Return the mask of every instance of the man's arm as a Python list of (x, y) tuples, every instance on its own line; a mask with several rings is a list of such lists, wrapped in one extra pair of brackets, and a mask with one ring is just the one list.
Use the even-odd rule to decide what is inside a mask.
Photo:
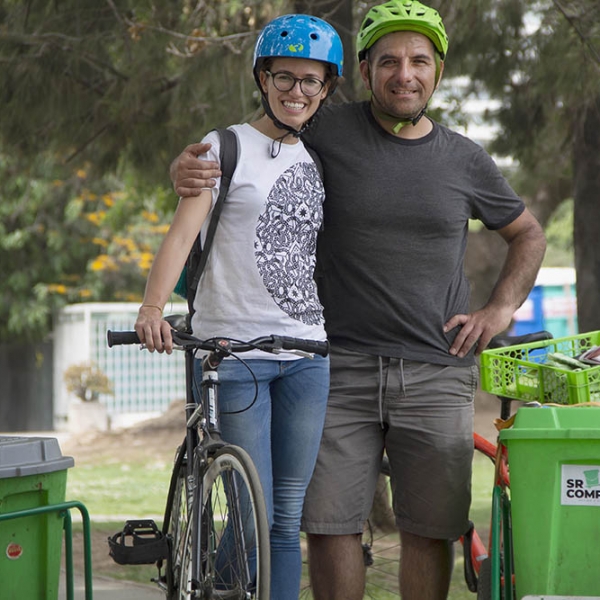
[(508, 252), (501, 272), (488, 301), (482, 309), (466, 315), (455, 315), (445, 324), (444, 331), (449, 331), (458, 326), (462, 326), (449, 351), (452, 355), (465, 356), (473, 346), (477, 344), (476, 354), (480, 354), (486, 348), (492, 337), (507, 329), (515, 312), (526, 299), (534, 284), (545, 253), (546, 241), (542, 227), (529, 210), (525, 210), (513, 223), (497, 231), (508, 244)]
[(197, 196), (201, 193), (203, 189), (214, 187), (216, 182), (213, 178), (221, 176), (218, 162), (201, 160), (198, 156), (205, 153), (210, 149), (211, 145), (203, 143), (196, 143), (187, 146), (177, 158), (172, 163), (170, 167), (170, 177), (176, 193), (181, 197), (188, 197)]

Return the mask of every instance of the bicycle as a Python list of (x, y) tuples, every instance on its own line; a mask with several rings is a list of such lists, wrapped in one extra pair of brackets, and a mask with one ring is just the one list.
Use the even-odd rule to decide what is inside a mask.
[[(223, 337), (201, 340), (188, 333), (187, 318), (181, 315), (171, 315), (164, 318), (170, 323), (175, 347), (185, 352), (186, 380), (186, 436), (176, 453), (161, 531), (152, 520), (127, 521), (122, 531), (109, 538), (111, 557), (120, 564), (157, 564), (158, 575), (155, 581), (169, 600), (197, 599), (268, 600), (270, 587), (270, 555), (268, 518), (259, 477), (250, 457), (242, 448), (227, 443), (220, 435), (218, 393), (218, 367), (226, 357), (255, 349), (271, 353), (290, 352), (306, 356), (328, 354), (329, 344), (325, 342), (271, 335), (244, 342)], [(137, 333), (108, 331), (108, 346), (140, 343)], [(203, 372), (201, 391), (197, 389), (193, 368), (196, 353), (201, 350), (208, 353), (202, 358)]]
[[(490, 532), (487, 555), (481, 560), (476, 589), (478, 600), (512, 600), (516, 598), (579, 598), (597, 596), (600, 588), (594, 573), (600, 554), (597, 550), (597, 517), (593, 510), (585, 515), (577, 505), (572, 512), (562, 497), (569, 481), (560, 475), (561, 469), (573, 463), (597, 465), (600, 461), (600, 440), (596, 399), (600, 399), (600, 367), (597, 362), (583, 364), (577, 359), (600, 346), (600, 331), (554, 339), (546, 331), (513, 338), (504, 338), (501, 345), (485, 351), (481, 358), (482, 389), (498, 396), (502, 400), (497, 447), (492, 444), (477, 449), (491, 457), (495, 465)], [(512, 400), (519, 400), (523, 408), (511, 415)], [(555, 553), (543, 557), (538, 549), (554, 547)], [(583, 447), (577, 442), (581, 438), (591, 440)], [(534, 499), (527, 494), (533, 488), (539, 496)], [(577, 418), (571, 409), (576, 406), (581, 409)], [(555, 520), (561, 524), (555, 529), (549, 524)], [(561, 536), (564, 531), (569, 531), (568, 537)], [(509, 475), (509, 453), (512, 479)], [(550, 410), (535, 410), (543, 407)]]
[[(492, 559), (502, 554), (502, 562), (512, 561), (510, 544), (505, 542), (510, 536), (510, 522), (505, 508), (508, 502), (510, 483), (507, 452), (505, 447), (498, 443), (494, 444), (476, 432), (473, 433), (475, 451), (488, 458), (494, 464), (494, 476), (492, 500), (492, 515), (487, 547), (483, 542), (478, 532), (472, 524), (468, 532), (461, 539), (464, 557), (464, 579), (469, 590), (477, 594), (478, 600), (490, 600), (492, 596), (492, 580), (503, 581), (503, 576), (500, 572), (500, 563)], [(487, 349), (505, 349), (524, 344), (532, 344), (552, 339), (552, 334), (546, 331), (539, 331), (516, 336), (501, 334), (492, 339)], [(498, 427), (511, 422), (511, 403), (519, 398), (502, 395), (497, 395), (500, 405)], [(508, 572), (510, 567), (506, 563), (501, 570)], [(504, 510), (504, 514), (499, 513)]]

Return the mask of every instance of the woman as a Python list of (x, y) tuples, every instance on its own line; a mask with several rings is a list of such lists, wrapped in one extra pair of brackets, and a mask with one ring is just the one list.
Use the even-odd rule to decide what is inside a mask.
[[(317, 233), (321, 225), (324, 190), (315, 163), (299, 138), (342, 74), (343, 51), (340, 38), (332, 27), (318, 18), (304, 15), (285, 15), (266, 25), (255, 46), (253, 73), (261, 94), (265, 114), (254, 123), (231, 126), (239, 141), (238, 161), (207, 264), (196, 294), (192, 324), (194, 335), (203, 339), (219, 335), (245, 340), (264, 335), (275, 334), (321, 340), (325, 340), (322, 311), (313, 277)], [(271, 595), (278, 600), (297, 599), (299, 590), (301, 569), (299, 531), (304, 495), (316, 460), (324, 419), (329, 381), (328, 359), (266, 354), (258, 351), (243, 355), (258, 381), (258, 399), (251, 405), (255, 384), (248, 370), (236, 360), (228, 359), (220, 367), (221, 428), (224, 439), (248, 450), (259, 472), (271, 523)], [(181, 199), (169, 231), (155, 259), (135, 328), (149, 350), (172, 351), (172, 342), (168, 324), (161, 320), (162, 312), (199, 230), (205, 223), (218, 193), (218, 185), (194, 198)], [(205, 158), (217, 160), (219, 138), (214, 132), (204, 138), (213, 145)], [(201, 378), (201, 363), (196, 360), (196, 376)]]

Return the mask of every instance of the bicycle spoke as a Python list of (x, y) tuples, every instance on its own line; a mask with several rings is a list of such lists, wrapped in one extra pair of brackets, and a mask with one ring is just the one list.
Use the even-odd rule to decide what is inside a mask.
[(399, 558), (400, 546), (398, 532), (387, 534), (374, 534), (370, 549), (370, 554), (372, 558), (373, 564), (367, 567), (366, 576), (366, 585), (365, 598), (378, 598), (381, 592), (386, 592), (386, 598), (399, 597), (398, 588), (398, 580)]
[[(259, 599), (268, 595), (270, 566), (269, 534), (264, 501), (255, 470), (246, 454), (237, 447), (225, 447), (215, 457), (202, 479), (202, 488), (195, 496), (201, 502), (198, 510), (194, 510), (186, 538), (186, 559), (183, 566), (180, 598), (203, 598), (241, 600)], [(200, 519), (200, 527), (196, 527), (195, 522)]]

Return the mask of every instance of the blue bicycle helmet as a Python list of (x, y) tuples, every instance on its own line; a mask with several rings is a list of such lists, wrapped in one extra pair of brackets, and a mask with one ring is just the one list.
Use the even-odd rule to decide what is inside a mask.
[(276, 18), (265, 27), (258, 38), (255, 48), (253, 64), (254, 75), (257, 81), (261, 63), (265, 58), (281, 57), (304, 58), (323, 62), (332, 66), (334, 77), (341, 77), (343, 70), (343, 48), (341, 40), (335, 29), (325, 21), (316, 17), (300, 14), (290, 14)]
[[(332, 94), (343, 71), (343, 47), (340, 37), (334, 28), (322, 19), (308, 15), (298, 14), (290, 14), (273, 19), (262, 31), (255, 46), (253, 65), (254, 77), (261, 94), (261, 102), (266, 114), (271, 118), (277, 127), (288, 132), (278, 140), (280, 148), (284, 136), (291, 135), (298, 137), (311, 125), (312, 117), (298, 130), (283, 123), (276, 118), (269, 104), (267, 96), (260, 83), (260, 72), (266, 60), (273, 58), (295, 58), (315, 60), (324, 63), (329, 66), (327, 79), (329, 83), (327, 95)], [(271, 156), (276, 157), (279, 151), (272, 148)], [(324, 102), (324, 97), (320, 105)]]

